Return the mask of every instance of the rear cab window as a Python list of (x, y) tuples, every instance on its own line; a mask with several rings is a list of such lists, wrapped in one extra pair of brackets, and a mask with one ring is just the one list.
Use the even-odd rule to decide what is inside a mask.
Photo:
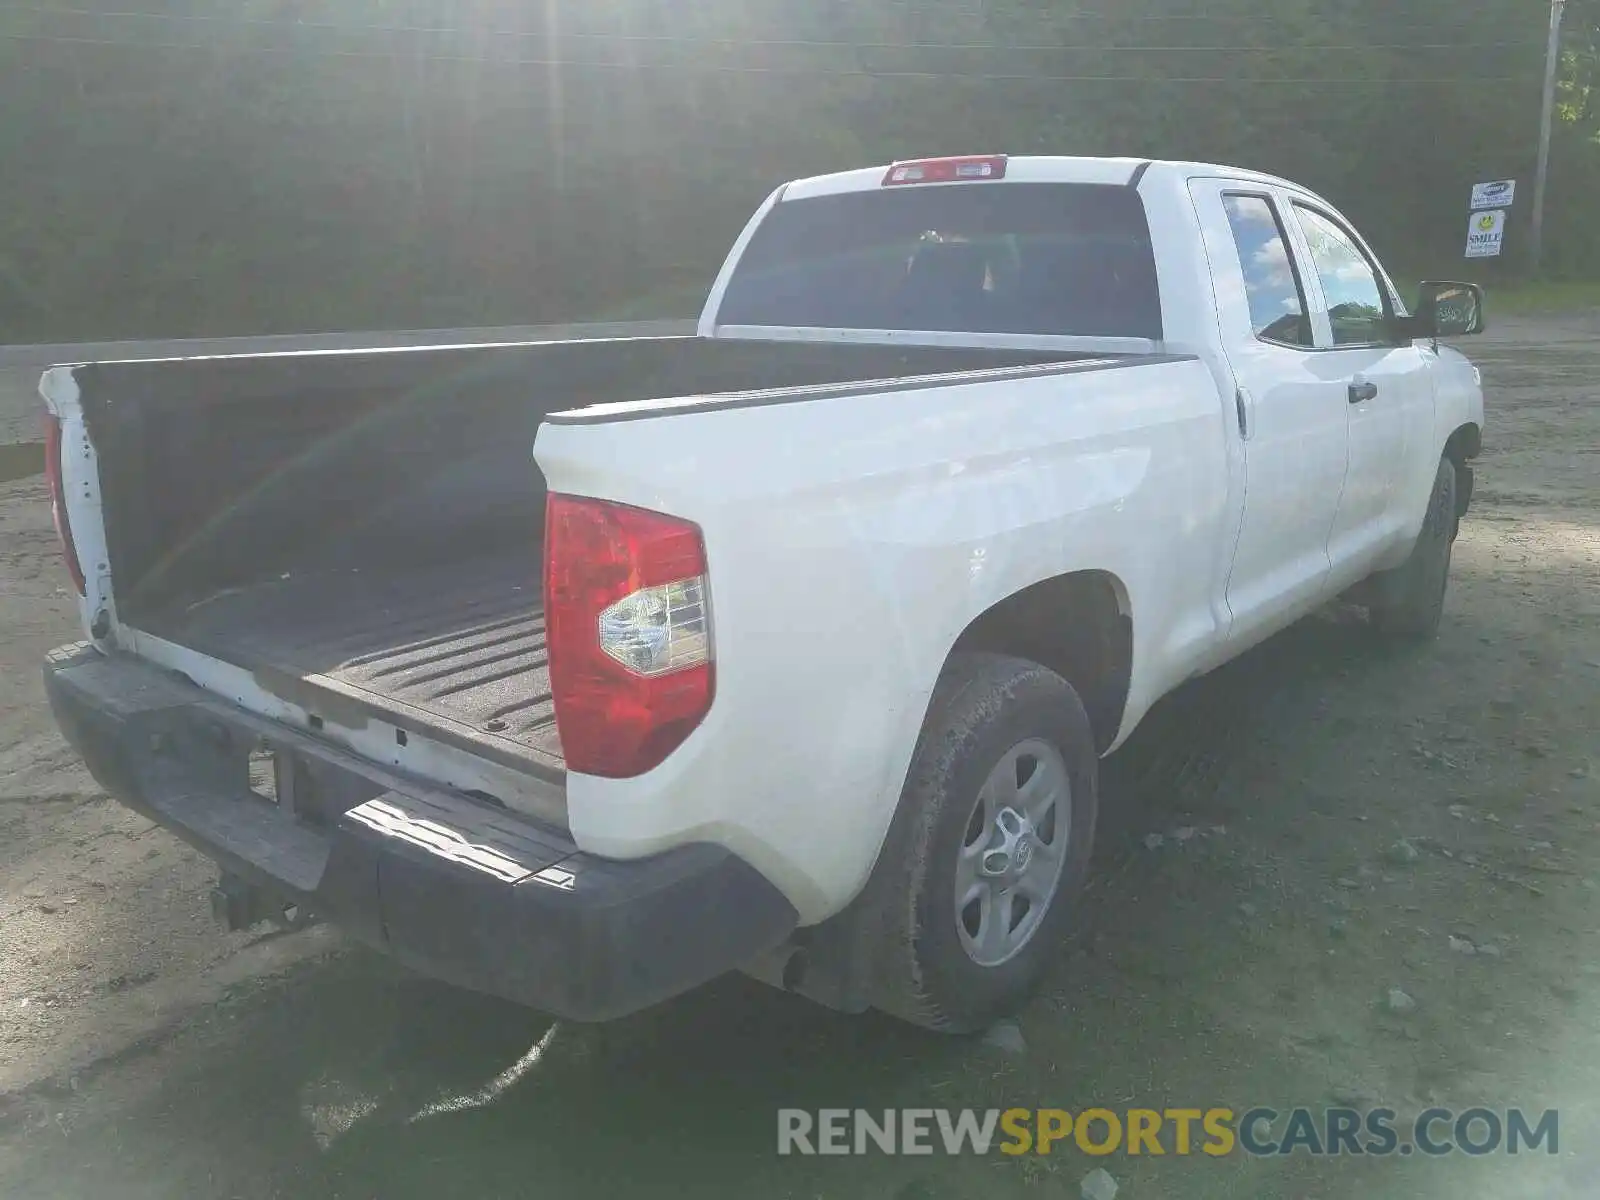
[(731, 325), (1162, 339), (1161, 304), (1149, 228), (1142, 200), (1133, 188), (1101, 184), (999, 182), (944, 184), (836, 194), (779, 202), (759, 226), (736, 266), (719, 309), (719, 322)]

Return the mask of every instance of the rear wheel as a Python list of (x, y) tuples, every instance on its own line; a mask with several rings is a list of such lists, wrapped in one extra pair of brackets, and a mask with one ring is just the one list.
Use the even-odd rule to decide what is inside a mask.
[(1426, 519), (1410, 556), (1403, 565), (1372, 580), (1368, 615), (1374, 628), (1384, 635), (1402, 639), (1420, 641), (1435, 637), (1441, 621), (1458, 522), (1456, 501), (1458, 480), (1454, 464), (1447, 458), (1440, 461)]
[(955, 655), (936, 689), (883, 860), (886, 923), (875, 998), (877, 1007), (925, 1027), (952, 1032), (981, 1028), (1024, 1004), (1067, 933), (1071, 901), (1087, 873), (1097, 812), (1097, 753), (1083, 704), (1066, 680), (1038, 664), (994, 654)]

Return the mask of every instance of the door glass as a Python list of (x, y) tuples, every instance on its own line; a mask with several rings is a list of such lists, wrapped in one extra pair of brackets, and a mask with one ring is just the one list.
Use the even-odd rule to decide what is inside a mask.
[(1255, 334), (1264, 340), (1294, 346), (1311, 346), (1312, 338), (1303, 291), (1282, 230), (1271, 203), (1264, 196), (1228, 194), (1222, 198), (1238, 252)]
[(1376, 270), (1350, 236), (1330, 219), (1313, 210), (1296, 204), (1295, 212), (1310, 248), (1313, 264), (1321, 282), (1328, 308), (1335, 346), (1366, 345), (1386, 341), (1386, 311)]

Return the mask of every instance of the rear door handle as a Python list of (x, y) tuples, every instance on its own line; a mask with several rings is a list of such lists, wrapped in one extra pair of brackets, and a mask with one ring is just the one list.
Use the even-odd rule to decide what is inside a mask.
[(1378, 386), (1373, 382), (1358, 378), (1350, 383), (1348, 387), (1348, 402), (1353, 405), (1376, 399), (1379, 394)]

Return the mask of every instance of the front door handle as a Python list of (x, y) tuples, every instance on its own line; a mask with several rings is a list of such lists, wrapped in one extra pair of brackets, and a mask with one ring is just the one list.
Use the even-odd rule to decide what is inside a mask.
[(1348, 402), (1353, 405), (1376, 399), (1379, 393), (1378, 387), (1374, 382), (1358, 379), (1351, 382), (1348, 387)]

